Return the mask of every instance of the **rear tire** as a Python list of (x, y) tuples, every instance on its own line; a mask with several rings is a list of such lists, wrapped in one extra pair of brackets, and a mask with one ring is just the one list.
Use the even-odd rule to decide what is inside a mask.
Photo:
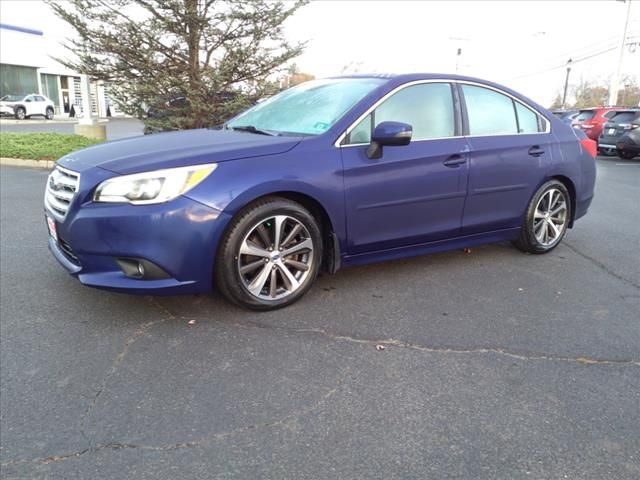
[(599, 150), (602, 155), (607, 156), (615, 156), (616, 154), (616, 149), (614, 148), (600, 148)]
[(547, 253), (559, 245), (565, 234), (572, 215), (572, 208), (570, 196), (564, 184), (557, 180), (550, 180), (541, 186), (531, 200), (526, 212), (524, 222), (518, 239), (512, 242), (517, 248), (526, 253), (539, 254)]
[(22, 107), (17, 107), (14, 113), (16, 119), (20, 120), (24, 120), (26, 117), (26, 110)]
[(303, 207), (297, 203), (280, 197), (268, 197), (249, 205), (239, 212), (231, 222), (220, 243), (216, 257), (215, 278), (216, 286), (225, 298), (245, 308), (262, 311), (271, 310), (289, 306), (299, 299), (310, 289), (318, 274), (322, 261), (322, 235), (316, 219)]
[(630, 160), (634, 158), (637, 154), (636, 153), (618, 150), (617, 149), (617, 154), (619, 158), (626, 160)]

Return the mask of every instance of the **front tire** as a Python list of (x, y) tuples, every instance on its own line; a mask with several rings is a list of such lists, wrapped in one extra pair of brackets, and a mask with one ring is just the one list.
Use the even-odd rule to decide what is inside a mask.
[(572, 207), (569, 194), (564, 184), (556, 180), (550, 180), (541, 186), (531, 200), (527, 209), (519, 238), (512, 243), (523, 252), (535, 254), (547, 253), (555, 248), (562, 240), (568, 227), (572, 213)]
[(318, 274), (323, 256), (322, 236), (316, 220), (307, 210), (298, 203), (279, 197), (268, 197), (246, 207), (233, 219), (221, 241), (216, 257), (215, 279), (217, 288), (229, 300), (243, 307), (254, 310), (270, 310), (285, 307), (300, 299), (311, 287)]
[(26, 117), (26, 110), (22, 107), (17, 107), (14, 114), (16, 119), (20, 120), (24, 120)]
[(51, 108), (47, 108), (46, 111), (45, 118), (48, 120), (52, 120), (54, 117), (54, 110)]

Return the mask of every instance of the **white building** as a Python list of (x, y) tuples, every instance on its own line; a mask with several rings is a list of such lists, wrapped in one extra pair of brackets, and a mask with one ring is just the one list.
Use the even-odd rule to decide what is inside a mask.
[[(55, 103), (57, 115), (69, 114), (72, 104), (77, 112), (81, 111), (82, 98), (79, 74), (66, 68), (47, 55), (48, 43), (56, 40), (47, 38), (45, 32), (25, 26), (0, 23), (0, 97), (9, 94), (21, 94), (38, 93), (46, 95)], [(108, 108), (113, 116), (119, 115), (116, 106), (109, 99), (107, 86), (102, 82), (91, 82), (90, 89), (92, 112), (93, 116), (106, 117)]]

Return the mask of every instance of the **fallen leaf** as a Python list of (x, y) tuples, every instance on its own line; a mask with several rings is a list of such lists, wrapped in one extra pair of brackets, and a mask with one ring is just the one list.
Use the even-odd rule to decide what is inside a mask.
[(196, 320), (194, 319), (191, 320), (187, 323), (190, 325), (194, 325), (196, 324)]
[(377, 344), (375, 348), (376, 348), (377, 351), (381, 351), (385, 350), (386, 347), (385, 346), (381, 344)]

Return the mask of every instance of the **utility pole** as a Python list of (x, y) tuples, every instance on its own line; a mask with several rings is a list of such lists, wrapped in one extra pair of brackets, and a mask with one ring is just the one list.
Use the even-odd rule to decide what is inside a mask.
[(567, 63), (566, 74), (564, 89), (562, 101), (562, 108), (566, 110), (566, 100), (568, 88), (569, 77), (571, 69), (571, 65), (572, 59), (570, 58)]
[(622, 0), (627, 2), (627, 8), (625, 24), (619, 48), (618, 62), (616, 72), (612, 79), (610, 87), (608, 103), (610, 106), (616, 105), (619, 88), (624, 52), (624, 48), (626, 41), (631, 9), (631, 0)]

